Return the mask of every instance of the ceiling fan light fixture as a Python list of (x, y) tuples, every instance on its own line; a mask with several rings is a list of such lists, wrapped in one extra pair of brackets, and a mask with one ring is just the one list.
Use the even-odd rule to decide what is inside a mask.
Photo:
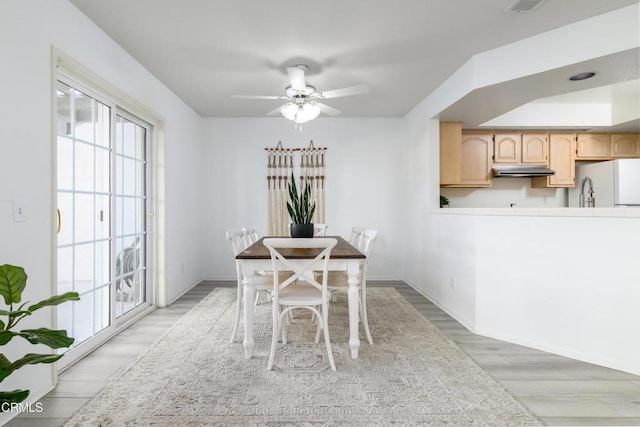
[(298, 106), (294, 103), (287, 103), (280, 110), (283, 116), (289, 120), (295, 120), (298, 110)]
[(321, 111), (320, 110), (317, 106), (311, 103), (305, 103), (303, 107), (303, 111), (307, 118), (307, 121), (312, 120), (318, 117)]
[(311, 103), (307, 102), (302, 102), (296, 103), (290, 102), (292, 103), (285, 104), (280, 110), (283, 116), (289, 120), (295, 121), (298, 125), (314, 119), (318, 117), (321, 111), (317, 106)]

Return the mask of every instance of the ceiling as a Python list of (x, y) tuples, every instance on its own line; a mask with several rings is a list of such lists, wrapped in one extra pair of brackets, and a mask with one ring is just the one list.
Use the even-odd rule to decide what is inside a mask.
[[(232, 99), (231, 95), (281, 95), (288, 84), (286, 68), (300, 63), (308, 65), (307, 80), (321, 92), (365, 83), (371, 88), (369, 94), (326, 100), (327, 104), (343, 111), (343, 117), (402, 117), (441, 84), (475, 54), (495, 48), (553, 29), (638, 2), (638, 0), (548, 0), (532, 14), (509, 14), (502, 12), (513, 0), (326, 0), (319, 2), (272, 0), (69, 0), (202, 117), (261, 117), (281, 104), (279, 100), (252, 100)], [(475, 106), (496, 94), (492, 90), (505, 94), (508, 86), (480, 91), (443, 112), (443, 117), (477, 125), (494, 117), (474, 117)], [(505, 112), (532, 100), (526, 78), (519, 83), (510, 81), (503, 109), (494, 113)], [(540, 97), (558, 95), (568, 90), (544, 88)], [(523, 90), (528, 96), (515, 96), (513, 90)]]

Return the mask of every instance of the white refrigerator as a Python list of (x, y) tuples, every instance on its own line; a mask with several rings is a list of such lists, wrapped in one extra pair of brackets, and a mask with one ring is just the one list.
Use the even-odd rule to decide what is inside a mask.
[(582, 165), (577, 167), (576, 174), (576, 186), (569, 189), (568, 200), (569, 207), (579, 207), (580, 195), (584, 190), (584, 199), (587, 200), (589, 196), (589, 181), (584, 179), (589, 176), (593, 184), (593, 197), (595, 201), (595, 207), (640, 207), (640, 159), (619, 159)]

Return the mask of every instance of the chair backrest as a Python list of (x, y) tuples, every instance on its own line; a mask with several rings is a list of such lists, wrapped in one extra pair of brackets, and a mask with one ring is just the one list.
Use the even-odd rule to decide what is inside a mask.
[(366, 262), (368, 263), (371, 256), (373, 252), (374, 245), (378, 232), (377, 230), (369, 229), (364, 229), (359, 243), (358, 249), (365, 254), (366, 258)]
[(259, 240), (258, 232), (257, 231), (256, 227), (245, 227), (241, 230), (243, 230), (245, 234), (244, 238), (245, 240), (245, 246), (247, 247)]
[(364, 228), (359, 226), (354, 226), (351, 233), (350, 240), (349, 240), (351, 245), (357, 248), (359, 248), (360, 244), (360, 242)]
[[(271, 255), (274, 281), (274, 297), (277, 298), (279, 291), (292, 284), (300, 280), (307, 282), (318, 289), (322, 290), (324, 296), (328, 296), (327, 283), (328, 263), (332, 249), (337, 243), (336, 238), (268, 238), (263, 240), (264, 246), (269, 249)], [(319, 249), (319, 253), (312, 258), (286, 258), (286, 252), (283, 256), (283, 249)], [(322, 284), (316, 281), (314, 272), (319, 271), (320, 269), (323, 273), (322, 278)], [(288, 271), (293, 273), (288, 277), (281, 281), (279, 271)]]
[(326, 232), (327, 226), (326, 224), (318, 223), (314, 223), (314, 236), (326, 236)]
[(243, 229), (230, 229), (226, 231), (226, 239), (230, 242), (231, 249), (234, 255), (237, 255), (244, 250), (247, 246), (245, 240), (245, 233)]

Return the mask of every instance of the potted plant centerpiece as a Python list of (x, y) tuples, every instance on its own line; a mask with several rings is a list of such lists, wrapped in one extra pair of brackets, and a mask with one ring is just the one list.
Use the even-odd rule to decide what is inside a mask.
[(289, 199), (287, 203), (288, 212), (291, 220), (290, 231), (291, 237), (298, 238), (311, 238), (314, 234), (314, 227), (312, 221), (316, 206), (315, 202), (311, 199), (311, 186), (307, 177), (305, 176), (299, 193), (295, 182), (295, 178), (292, 172), (289, 182), (288, 193), (289, 191)]
[[(23, 291), (26, 285), (27, 275), (22, 267), (10, 265), (0, 265), (0, 295), (7, 307), (0, 310), (0, 346), (5, 346), (15, 337), (23, 338), (32, 344), (42, 344), (52, 349), (66, 348), (72, 345), (74, 338), (67, 336), (66, 330), (54, 330), (45, 328), (14, 330), (15, 326), (23, 319), (42, 307), (55, 306), (66, 301), (76, 301), (80, 299), (77, 292), (68, 292), (61, 295), (56, 295), (31, 305), (27, 301), (17, 306), (21, 301)], [(45, 363), (52, 363), (61, 358), (63, 354), (43, 353), (45, 354), (29, 353), (12, 362), (6, 357), (4, 353), (0, 353), (0, 383), (15, 371), (27, 365)], [(12, 405), (23, 401), (29, 396), (29, 390), (17, 389), (8, 391), (0, 390), (0, 412), (6, 412), (11, 409)]]

